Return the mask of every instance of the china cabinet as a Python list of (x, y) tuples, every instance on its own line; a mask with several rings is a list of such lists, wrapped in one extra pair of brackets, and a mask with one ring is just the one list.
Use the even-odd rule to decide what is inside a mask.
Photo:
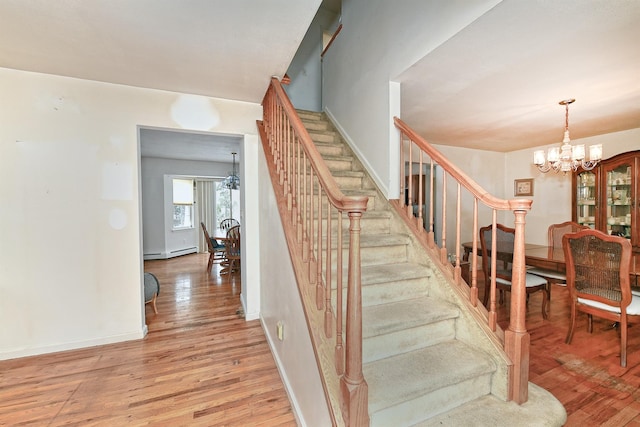
[(601, 162), (597, 167), (590, 171), (580, 169), (573, 175), (572, 220), (610, 234), (623, 236), (630, 239), (635, 251), (640, 253), (640, 231), (637, 225), (640, 214), (639, 184), (640, 180), (638, 174), (640, 167), (640, 150), (631, 152), (623, 153)]

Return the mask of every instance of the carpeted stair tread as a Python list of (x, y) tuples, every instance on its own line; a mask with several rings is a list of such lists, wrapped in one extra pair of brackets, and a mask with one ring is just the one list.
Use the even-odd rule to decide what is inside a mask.
[(561, 427), (566, 421), (566, 412), (564, 408), (549, 392), (534, 384), (529, 382), (529, 400), (520, 406), (514, 402), (505, 402), (492, 395), (486, 395), (439, 415), (414, 425), (413, 427), (461, 426), (494, 427), (509, 427), (513, 426), (526, 427)]
[(390, 234), (373, 234), (361, 235), (360, 242), (361, 247), (380, 247), (396, 245), (405, 245), (409, 243), (409, 237), (405, 235), (401, 234)]
[(369, 386), (369, 412), (373, 413), (400, 403), (411, 400), (448, 386), (460, 383), (472, 378), (490, 374), (495, 370), (494, 362), (480, 350), (474, 349), (459, 341), (454, 340), (372, 362), (364, 365), (363, 370)]
[(423, 279), (427, 280), (430, 276), (428, 268), (422, 265), (404, 262), (402, 263), (385, 264), (362, 266), (361, 273), (361, 281), (364, 286), (371, 285), (393, 281), (399, 281), (414, 279)]
[(412, 299), (371, 306), (363, 307), (363, 337), (366, 338), (396, 332), (401, 330), (429, 324), (444, 320), (455, 318), (459, 315), (459, 310), (455, 305), (430, 297), (421, 297)]

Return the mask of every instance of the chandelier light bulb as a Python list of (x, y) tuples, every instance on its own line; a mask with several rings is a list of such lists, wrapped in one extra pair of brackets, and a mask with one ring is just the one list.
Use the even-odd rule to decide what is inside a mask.
[(565, 173), (572, 171), (577, 171), (579, 167), (585, 170), (592, 170), (599, 162), (602, 158), (602, 144), (593, 145), (589, 147), (589, 160), (586, 160), (586, 155), (585, 146), (581, 144), (573, 146), (571, 145), (569, 129), (569, 105), (575, 101), (575, 99), (565, 99), (558, 103), (565, 106), (565, 126), (563, 139), (561, 147), (555, 147), (549, 148), (546, 158), (544, 150), (538, 150), (534, 151), (534, 163), (541, 172), (545, 173), (551, 170)]

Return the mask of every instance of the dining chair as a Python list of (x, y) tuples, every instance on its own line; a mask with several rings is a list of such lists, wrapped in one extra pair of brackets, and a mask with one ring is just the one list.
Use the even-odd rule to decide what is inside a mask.
[(617, 236), (611, 236), (600, 231), (590, 229), (568, 234), (563, 237), (563, 247), (567, 268), (567, 286), (570, 294), (571, 314), (570, 326), (566, 339), (567, 344), (571, 344), (576, 322), (577, 310), (588, 314), (588, 332), (593, 333), (593, 315), (618, 323), (620, 338), (620, 366), (627, 367), (627, 323), (640, 323), (640, 296), (634, 295), (631, 291), (629, 274), (632, 249), (629, 239)]
[[(511, 291), (512, 277), (512, 264), (515, 236), (515, 229), (507, 227), (501, 224), (496, 224), (496, 271), (494, 272), (496, 281), (496, 289), (501, 290), (500, 301), (503, 302), (503, 291)], [(492, 273), (491, 269), (492, 247), (493, 227), (490, 225), (480, 228), (480, 238), (482, 258), (482, 267), (484, 275), (485, 287), (483, 302), (486, 307), (490, 293)], [(542, 315), (545, 320), (548, 316), (547, 313), (548, 293), (547, 288), (549, 283), (543, 277), (525, 273), (526, 289), (527, 296), (532, 293), (540, 291), (543, 293), (542, 310)]]
[(230, 228), (227, 232), (227, 237), (225, 242), (226, 258), (226, 273), (231, 274), (237, 271), (240, 266), (241, 259), (240, 234), (240, 227), (241, 226), (237, 225)]
[(227, 218), (225, 219), (224, 219), (220, 222), (219, 229), (226, 233), (231, 227), (240, 225), (239, 221), (233, 218)]
[(210, 254), (207, 267), (207, 271), (210, 271), (214, 263), (223, 263), (226, 259), (226, 254), (225, 245), (212, 238), (208, 232), (204, 222), (201, 222), (201, 227), (203, 231), (207, 245), (209, 254)]
[[(562, 239), (565, 234), (578, 232), (579, 230), (589, 229), (589, 226), (570, 221), (556, 224), (551, 224), (548, 228), (548, 237), (547, 242), (550, 249), (562, 249), (563, 241)], [(551, 285), (556, 284), (562, 286), (566, 286), (566, 274), (560, 271), (536, 267), (527, 268), (527, 272), (533, 274), (543, 277), (548, 281), (548, 290), (549, 301), (551, 298)]]

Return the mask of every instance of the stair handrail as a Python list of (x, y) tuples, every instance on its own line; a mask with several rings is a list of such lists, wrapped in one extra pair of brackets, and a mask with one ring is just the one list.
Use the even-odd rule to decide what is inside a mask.
[[(334, 423), (350, 426), (364, 426), (369, 424), (368, 407), (368, 387), (362, 372), (362, 315), (360, 241), (360, 219), (367, 208), (368, 196), (347, 196), (341, 191), (278, 79), (273, 77), (263, 100), (263, 119), (258, 125), (284, 229), (294, 270), (302, 298), (315, 299), (314, 304), (303, 305), (327, 401)], [(343, 314), (343, 215), (349, 219), (348, 252), (347, 271), (346, 310)], [(318, 313), (322, 314), (322, 334), (310, 322)], [(332, 357), (324, 357), (320, 354), (327, 342), (331, 342), (333, 352)], [(326, 375), (335, 375), (339, 381), (334, 381)], [(315, 297), (308, 296), (310, 289), (314, 289)], [(344, 338), (342, 328), (344, 318), (346, 322)], [(339, 402), (334, 402), (335, 394), (339, 395)], [(333, 211), (338, 220), (333, 224)], [(331, 369), (327, 369), (326, 363), (332, 363)], [(335, 285), (335, 299), (331, 291)]]
[[(404, 196), (405, 184), (405, 160), (413, 167), (413, 153), (417, 150), (419, 169), (418, 213), (414, 215), (414, 204), (412, 198), (412, 179), (407, 179), (408, 201), (402, 197), (394, 202), (400, 213), (418, 236), (424, 232), (426, 245), (435, 250), (443, 269), (452, 265), (447, 253), (446, 240), (446, 179), (443, 179), (442, 223), (441, 244), (440, 248), (435, 242), (433, 179), (429, 185), (429, 224), (426, 230), (423, 226), (422, 174), (423, 166), (428, 164), (424, 159), (425, 153), (428, 157), (432, 177), (435, 164), (439, 165), (447, 175), (457, 182), (456, 218), (455, 235), (456, 248), (453, 275), (455, 282), (462, 288), (460, 258), (461, 212), (461, 188), (465, 188), (474, 198), (473, 210), (471, 276), (470, 288), (464, 283), (464, 288), (471, 306), (476, 308), (485, 318), (489, 328), (503, 347), (513, 366), (509, 367), (508, 398), (519, 404), (526, 402), (528, 397), (529, 351), (529, 334), (526, 329), (525, 314), (526, 305), (525, 252), (525, 215), (531, 209), (532, 199), (502, 199), (492, 195), (455, 165), (398, 117), (394, 117), (394, 124), (400, 132), (400, 195)], [(491, 274), (491, 286), (488, 313), (483, 306), (478, 307), (477, 268), (477, 259), (479, 235), (478, 216), (478, 205), (479, 201), (492, 210), (492, 224), (494, 234), (496, 229), (498, 211), (511, 211), (514, 215), (515, 238), (512, 265), (512, 277), (509, 325), (503, 336), (497, 323), (495, 274)], [(491, 267), (493, 272), (495, 268), (495, 261)], [(409, 176), (413, 175), (413, 171), (409, 170)], [(491, 242), (496, 242), (495, 235)], [(408, 139), (408, 147), (404, 142)], [(497, 249), (493, 246), (492, 253)], [(492, 254), (492, 260), (497, 259)]]

